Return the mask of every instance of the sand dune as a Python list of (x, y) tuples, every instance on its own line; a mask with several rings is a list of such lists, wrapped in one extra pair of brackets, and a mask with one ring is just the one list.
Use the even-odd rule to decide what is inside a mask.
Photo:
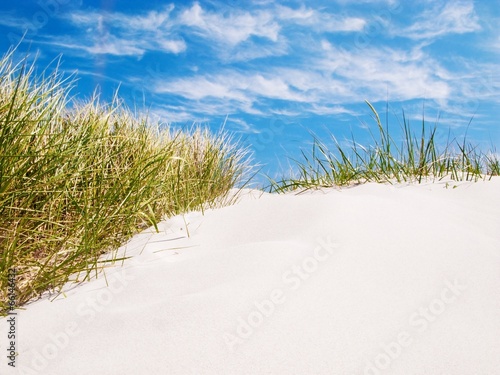
[[(8, 366), (4, 351), (0, 366), (2, 374), (135, 374), (302, 374), (383, 374), (462, 375), (500, 374), (500, 181), (498, 177), (486, 182), (466, 183), (441, 182), (416, 185), (385, 185), (372, 183), (350, 188), (324, 190), (299, 194), (274, 195), (248, 191), (234, 206), (181, 216), (161, 222), (159, 234), (148, 230), (134, 237), (120, 252), (133, 258), (106, 270), (106, 276), (80, 285), (67, 285), (65, 294), (53, 299), (46, 298), (28, 305), (26, 310), (18, 312), (19, 350), (15, 369)], [(5, 350), (7, 321), (0, 321), (1, 345)]]

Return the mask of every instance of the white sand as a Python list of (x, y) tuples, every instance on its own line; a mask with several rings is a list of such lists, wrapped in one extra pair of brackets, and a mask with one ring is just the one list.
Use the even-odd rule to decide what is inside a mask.
[(455, 189), (442, 183), (404, 186), (369, 184), (340, 190), (334, 189), (296, 195), (248, 194), (235, 206), (173, 218), (160, 224), (160, 234), (141, 233), (127, 245), (127, 255), (135, 255), (121, 267), (110, 268), (106, 273), (109, 287), (103, 277), (73, 288), (52, 302), (46, 299), (35, 302), (19, 313), (17, 326), (20, 336), (17, 346), (19, 353), (14, 370), (5, 365), (6, 320), (0, 322), (1, 374), (134, 374), (253, 374), (349, 374), (492, 375), (500, 372), (500, 177), (488, 182), (462, 183)]

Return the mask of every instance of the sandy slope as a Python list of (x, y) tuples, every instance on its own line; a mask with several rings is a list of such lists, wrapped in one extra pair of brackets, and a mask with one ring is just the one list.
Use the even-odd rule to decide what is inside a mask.
[(74, 287), (53, 302), (40, 300), (18, 314), (19, 352), (15, 370), (5, 365), (6, 319), (0, 322), (2, 356), (0, 369), (2, 374), (238, 374), (383, 374), (462, 375), (500, 374), (500, 177), (488, 182), (460, 183), (456, 189), (443, 183), (402, 186), (369, 184), (341, 190), (333, 189), (301, 194), (273, 195), (250, 192), (235, 206), (174, 218), (161, 224), (159, 234), (143, 233), (135, 237), (124, 250), (134, 258), (106, 271), (108, 287), (104, 278)]

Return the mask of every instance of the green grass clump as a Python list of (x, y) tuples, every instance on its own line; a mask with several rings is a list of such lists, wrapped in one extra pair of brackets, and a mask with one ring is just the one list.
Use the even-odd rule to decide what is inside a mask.
[(436, 133), (436, 125), (430, 129), (423, 118), (418, 138), (414, 133), (409, 121), (403, 116), (402, 130), (403, 140), (398, 142), (392, 137), (387, 126), (382, 126), (378, 113), (370, 103), (366, 102), (373, 114), (378, 130), (378, 138), (373, 137), (373, 145), (369, 147), (360, 146), (353, 138), (348, 147), (342, 145), (332, 136), (334, 148), (330, 149), (318, 137), (313, 136), (312, 152), (308, 154), (302, 151), (302, 160), (293, 160), (296, 172), (293, 176), (278, 180), (270, 179), (269, 192), (283, 192), (302, 189), (349, 185), (370, 182), (421, 182), (426, 179), (440, 179), (446, 177), (460, 181), (475, 181), (490, 176), (500, 175), (499, 158), (493, 153), (485, 154), (479, 151), (476, 146), (466, 142), (448, 141), (443, 151), (439, 151), (435, 141)]
[(148, 123), (148, 118), (138, 118), (117, 99), (105, 106), (95, 97), (85, 103), (73, 103), (68, 98), (70, 82), (64, 80), (58, 72), (35, 74), (34, 66), (22, 61), (18, 64), (13, 63), (13, 50), (0, 60), (0, 308), (4, 312), (7, 306), (7, 275), (9, 269), (17, 269), (16, 289), (18, 307), (47, 290), (56, 288), (66, 282), (72, 274), (83, 272), (84, 278), (96, 273), (104, 265), (98, 261), (99, 256), (116, 248), (141, 229), (156, 224), (161, 217), (220, 204), (231, 188), (241, 186), (246, 175), (248, 160), (246, 150), (239, 148), (224, 133), (213, 135), (198, 127), (187, 131), (175, 131)]
[(486, 173), (491, 176), (500, 176), (500, 160), (498, 156), (499, 155), (492, 152), (485, 156), (486, 160)]

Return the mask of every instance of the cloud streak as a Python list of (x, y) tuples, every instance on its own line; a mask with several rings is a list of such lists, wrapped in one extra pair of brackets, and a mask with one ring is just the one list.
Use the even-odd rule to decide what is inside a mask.
[(452, 2), (437, 3), (417, 17), (415, 23), (406, 29), (400, 31), (400, 35), (413, 39), (430, 39), (442, 36), (448, 34), (461, 34), (473, 32), (481, 30), (478, 17), (475, 12), (473, 2), (469, 1), (450, 1)]
[(49, 43), (70, 49), (81, 50), (93, 55), (106, 54), (118, 56), (142, 56), (148, 51), (156, 51), (177, 54), (186, 50), (186, 44), (184, 40), (171, 32), (170, 14), (174, 8), (171, 4), (160, 11), (151, 11), (143, 15), (131, 15), (117, 12), (81, 11), (70, 14), (66, 17), (80, 32), (74, 36), (66, 36), (67, 43), (60, 43), (60, 37), (53, 38)]
[(275, 42), (278, 38), (280, 27), (275, 21), (273, 15), (266, 11), (258, 11), (251, 13), (247, 11), (235, 11), (226, 16), (222, 14), (203, 10), (199, 3), (195, 3), (192, 7), (182, 12), (177, 21), (180, 25), (187, 26), (204, 38), (233, 46), (245, 41), (253, 36), (265, 38)]

